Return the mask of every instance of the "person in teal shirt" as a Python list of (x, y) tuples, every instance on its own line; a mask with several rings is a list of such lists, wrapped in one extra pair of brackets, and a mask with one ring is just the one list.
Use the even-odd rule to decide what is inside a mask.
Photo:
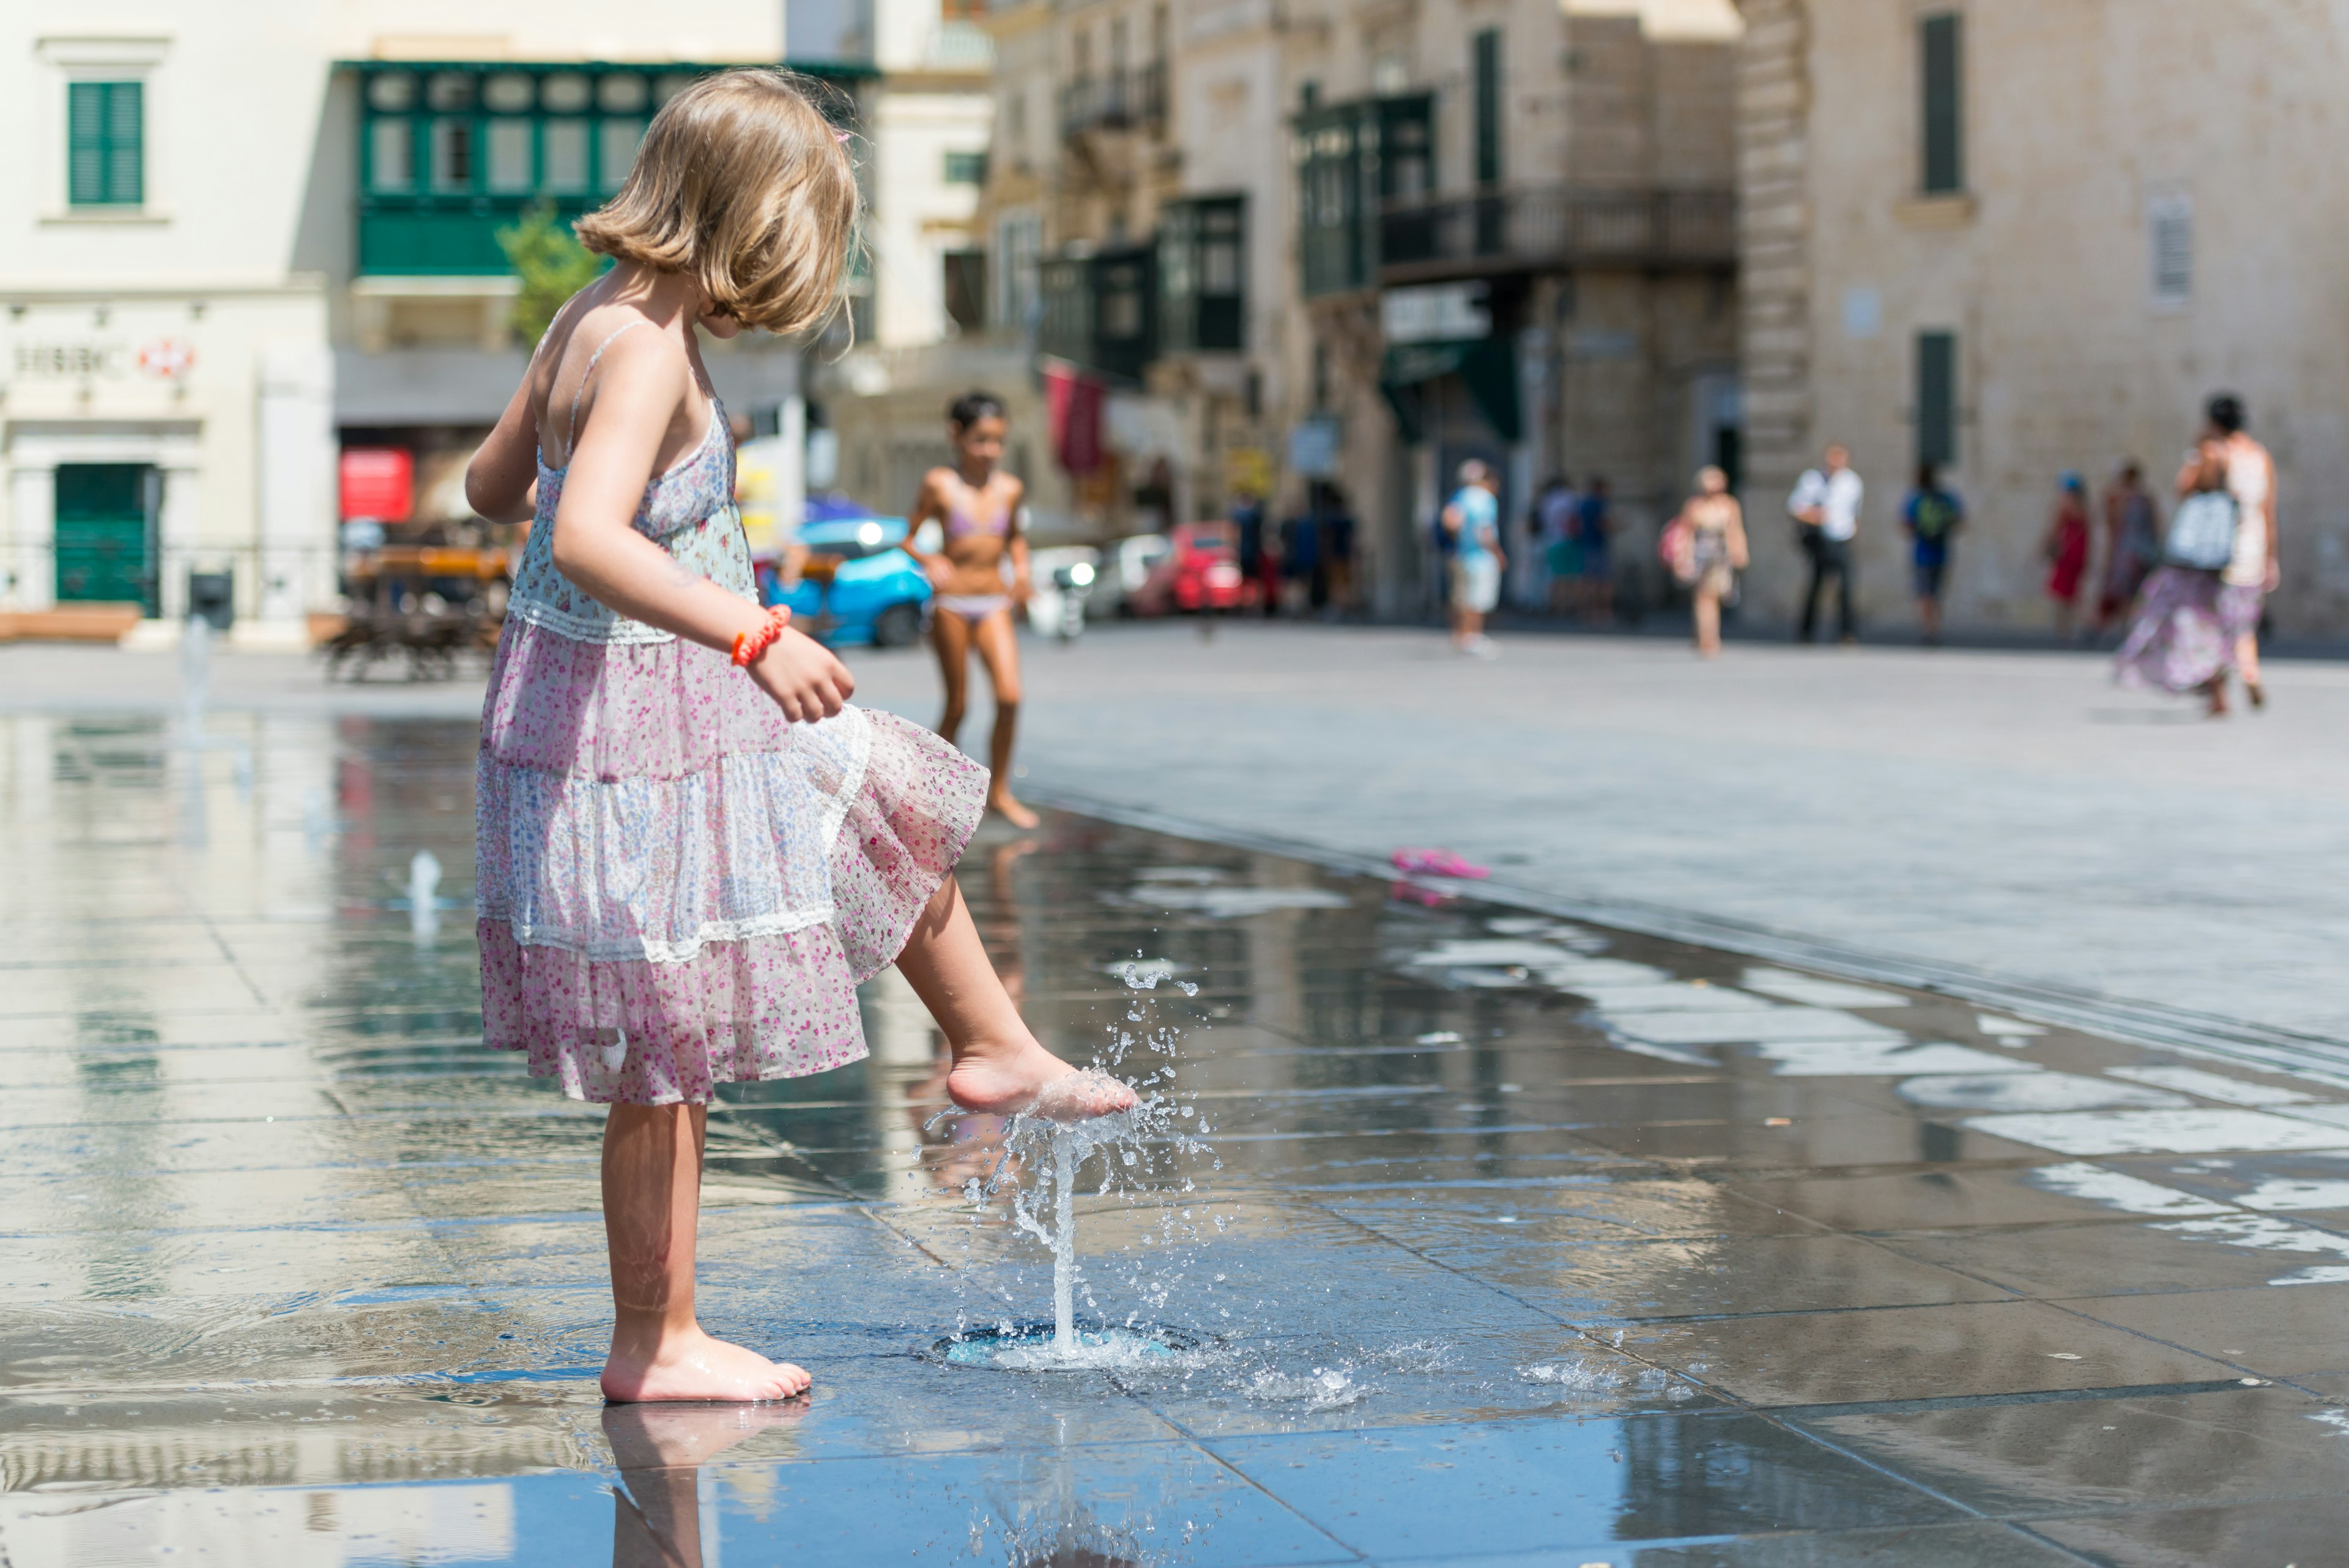
[(1497, 604), (1506, 556), (1499, 535), (1498, 481), (1489, 464), (1472, 459), (1463, 463), (1458, 471), (1459, 487), (1442, 514), (1442, 524), (1451, 545), (1450, 592), (1454, 646), (1457, 651), (1475, 657), (1493, 658), (1496, 652), (1484, 630), (1485, 620)]

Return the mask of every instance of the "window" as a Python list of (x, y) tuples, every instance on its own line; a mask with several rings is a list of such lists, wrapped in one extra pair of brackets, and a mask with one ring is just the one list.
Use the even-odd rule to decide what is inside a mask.
[(2147, 202), (2147, 225), (2150, 254), (2152, 301), (2157, 307), (2176, 309), (2191, 302), (2194, 265), (2193, 213), (2191, 197), (2176, 192), (2153, 196)]
[(980, 251), (949, 251), (943, 254), (945, 308), (949, 319), (963, 332), (978, 332), (986, 327), (987, 275), (986, 254)]
[(1962, 75), (1961, 18), (1953, 13), (1926, 16), (1921, 23), (1921, 191), (1927, 195), (1957, 194), (1964, 190), (1961, 98)]
[(585, 192), (589, 186), (587, 123), (582, 119), (551, 120), (544, 126), (545, 171), (544, 186), (549, 192), (556, 194), (577, 194)]
[(432, 189), (439, 193), (464, 192), (471, 190), (473, 177), (473, 124), (468, 119), (444, 119), (431, 123), (432, 164)]
[(1193, 199), (1171, 203), (1163, 211), (1158, 249), (1158, 276), (1161, 338), (1165, 348), (1175, 350), (1235, 350), (1245, 347), (1245, 198), (1230, 196)]
[(1954, 333), (1928, 332), (1918, 335), (1916, 363), (1916, 457), (1919, 464), (1949, 465), (1958, 461), (1957, 341)]
[(1042, 246), (1042, 220), (1031, 213), (1002, 216), (997, 223), (994, 275), (998, 294), (995, 318), (1002, 324), (1024, 329), (1034, 325), (1040, 302), (1039, 266)]
[(646, 130), (646, 122), (638, 119), (605, 119), (600, 125), (599, 170), (600, 188), (607, 193), (616, 192), (626, 178)]
[(371, 123), (368, 135), (369, 171), (367, 187), (375, 192), (405, 192), (414, 186), (413, 136), (411, 123), (403, 119), (381, 119)]
[(1473, 39), (1475, 181), (1479, 187), (1498, 184), (1502, 176), (1502, 31), (1496, 28), (1478, 32)]
[(985, 151), (949, 151), (944, 154), (944, 180), (950, 184), (983, 185), (987, 181), (988, 156)]
[(358, 271), (364, 275), (502, 275), (510, 268), (496, 234), (542, 202), (552, 203), (557, 221), (573, 220), (626, 182), (652, 111), (701, 73), (696, 67), (557, 67), (521, 63), (489, 68), (453, 63), (371, 62), (353, 67), (358, 78)]
[(1433, 95), (1421, 93), (1342, 103), (1305, 110), (1297, 117), (1291, 154), (1299, 178), (1299, 257), (1304, 294), (1309, 297), (1368, 286), (1381, 261), (1410, 260), (1413, 246), (1425, 247), (1427, 214), (1406, 210), (1433, 192)]
[(535, 189), (531, 123), (523, 119), (493, 119), (488, 126), (487, 151), (488, 189), (498, 193), (527, 192)]
[(68, 84), (68, 202), (74, 206), (135, 206), (143, 202), (143, 84), (137, 81), (76, 81)]

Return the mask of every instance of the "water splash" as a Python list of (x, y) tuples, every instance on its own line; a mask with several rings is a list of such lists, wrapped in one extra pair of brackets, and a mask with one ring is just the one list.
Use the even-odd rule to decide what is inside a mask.
[(429, 850), (419, 850), (411, 858), (408, 886), (412, 936), (419, 944), (429, 946), (437, 938), (440, 928), (437, 891), (442, 874), (440, 863)]
[[(1123, 1326), (1080, 1325), (1080, 1298), (1092, 1300), (1076, 1243), (1080, 1177), (1098, 1168), (1092, 1196), (1117, 1194), (1136, 1204), (1180, 1199), (1196, 1189), (1183, 1168), (1195, 1161), (1220, 1168), (1206, 1138), (1211, 1129), (1190, 1098), (1174, 1088), (1178, 1068), (1169, 1060), (1183, 1034), (1173, 1025), (1154, 1026), (1146, 994), (1169, 980), (1174, 965), (1136, 956), (1134, 961), (1115, 967), (1127, 994), (1090, 1070), (1114, 1077), (1138, 1052), (1159, 1058), (1159, 1065), (1132, 1081), (1138, 1104), (1112, 1115), (1065, 1122), (1031, 1111), (1007, 1118), (990, 1168), (964, 1189), (980, 1223), (1000, 1213), (995, 1200), (1007, 1199), (1011, 1225), (1042, 1243), (1052, 1261), (1053, 1315), (1050, 1338), (1001, 1320), (975, 1336), (956, 1336), (974, 1347), (967, 1354), (945, 1353), (948, 1361), (1034, 1370), (1120, 1366), (1164, 1355), (1191, 1342), (1129, 1318)], [(1123, 1283), (1135, 1289), (1143, 1307), (1162, 1307), (1186, 1265), (1181, 1249), (1199, 1233), (1197, 1212), (1177, 1202), (1168, 1208), (1144, 1244), (1150, 1262), (1136, 1261)], [(959, 1114), (949, 1109), (932, 1120), (933, 1127)], [(1196, 987), (1176, 981), (1186, 995)]]

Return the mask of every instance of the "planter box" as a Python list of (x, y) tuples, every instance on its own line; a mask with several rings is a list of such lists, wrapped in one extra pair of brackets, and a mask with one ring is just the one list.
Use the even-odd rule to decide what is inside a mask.
[(137, 604), (93, 603), (58, 607), (46, 610), (0, 611), (0, 641), (35, 640), (113, 643), (140, 624), (143, 611)]

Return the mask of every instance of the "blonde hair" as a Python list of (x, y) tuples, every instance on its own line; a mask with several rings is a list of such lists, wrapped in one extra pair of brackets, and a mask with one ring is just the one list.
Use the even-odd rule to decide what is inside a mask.
[(861, 197), (844, 140), (814, 101), (825, 89), (808, 78), (776, 69), (737, 68), (698, 78), (671, 98), (654, 118), (626, 181), (607, 204), (576, 221), (574, 232), (588, 251), (692, 276), (713, 311), (777, 333), (795, 333), (827, 322), (840, 307), (847, 263), (861, 219)]

